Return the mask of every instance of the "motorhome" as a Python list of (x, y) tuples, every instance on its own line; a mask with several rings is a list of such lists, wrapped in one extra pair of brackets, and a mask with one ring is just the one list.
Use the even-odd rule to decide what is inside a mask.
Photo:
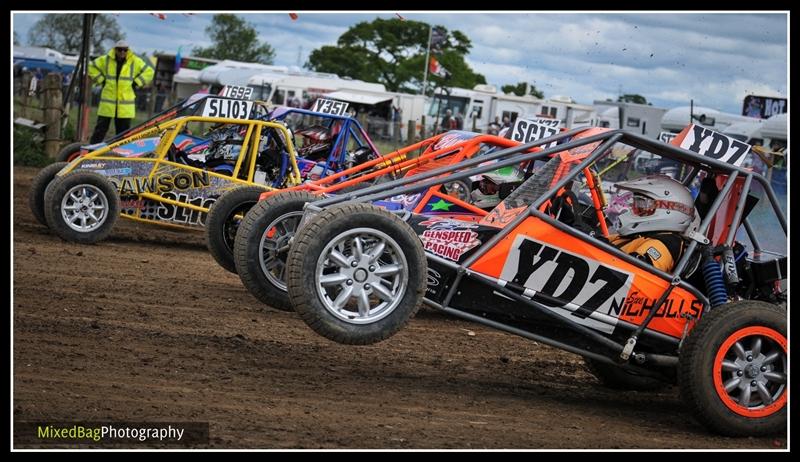
[(621, 128), (627, 131), (648, 136), (654, 138), (658, 138), (661, 128), (661, 121), (668, 109), (641, 104), (622, 102), (600, 101), (595, 100), (594, 105), (597, 111), (597, 126), (615, 129)]
[(464, 129), (486, 132), (491, 123), (502, 123), (507, 118), (510, 124), (518, 117), (547, 117), (561, 120), (563, 125), (568, 128), (591, 125), (597, 115), (593, 107), (576, 103), (571, 97), (553, 97), (549, 99), (541, 99), (530, 96), (519, 96), (501, 93), (492, 85), (476, 85), (473, 89), (453, 88), (436, 88), (426, 107), (426, 129), (431, 129), (438, 124), (449, 108), (454, 117), (462, 117)]

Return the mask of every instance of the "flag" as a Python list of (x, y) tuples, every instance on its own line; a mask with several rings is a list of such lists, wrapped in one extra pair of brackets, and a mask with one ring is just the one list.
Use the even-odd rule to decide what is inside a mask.
[(293, 21), (298, 19), (298, 15), (297, 14), (292, 12), (293, 13), (289, 13), (290, 18), (293, 20)]
[(161, 20), (165, 20), (166, 18), (166, 14), (162, 13), (150, 13), (150, 15), (154, 16), (159, 19)]
[(438, 61), (435, 57), (431, 55), (429, 62), (429, 71), (434, 75), (445, 78), (450, 74)]
[(181, 50), (182, 46), (179, 46), (175, 58), (175, 63), (174, 72), (176, 73), (180, 70), (181, 66), (182, 57), (181, 54)]
[(403, 21), (406, 19), (398, 13), (395, 13), (398, 18), (402, 21)]
[(432, 51), (437, 52), (442, 52), (442, 46), (448, 42), (447, 35), (447, 30), (442, 26), (437, 26), (432, 28), (431, 33), (431, 41), (430, 45)]

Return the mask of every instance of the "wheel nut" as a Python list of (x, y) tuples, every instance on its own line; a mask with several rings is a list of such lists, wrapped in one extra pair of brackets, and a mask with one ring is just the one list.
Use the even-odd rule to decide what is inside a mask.
[(347, 285), (349, 286), (353, 285), (353, 281), (352, 279), (348, 279), (346, 282)]
[(371, 285), (369, 284), (365, 284), (364, 287), (365, 290), (369, 290), (371, 289)]
[(756, 380), (752, 380), (750, 385), (753, 387), (756, 387), (757, 386), (757, 382)]
[(370, 272), (374, 272), (376, 269), (377, 268), (373, 265), (371, 265), (370, 264), (369, 269)]
[(748, 355), (746, 359), (748, 362), (752, 362), (753, 361), (753, 357), (750, 355)]
[(737, 370), (737, 376), (741, 377), (743, 375), (743, 371), (739, 370), (738, 372)]
[(358, 262), (354, 260), (354, 261), (351, 262), (351, 267), (356, 267), (358, 266)]
[(765, 372), (767, 369), (767, 367), (765, 366), (761, 366), (760, 370), (761, 372)]

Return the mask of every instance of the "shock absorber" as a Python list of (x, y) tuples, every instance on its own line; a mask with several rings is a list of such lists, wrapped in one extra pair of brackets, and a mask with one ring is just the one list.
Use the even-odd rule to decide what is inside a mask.
[(727, 292), (721, 268), (720, 263), (715, 260), (712, 252), (706, 252), (702, 268), (703, 277), (705, 282), (707, 295), (708, 295), (712, 308), (727, 303)]

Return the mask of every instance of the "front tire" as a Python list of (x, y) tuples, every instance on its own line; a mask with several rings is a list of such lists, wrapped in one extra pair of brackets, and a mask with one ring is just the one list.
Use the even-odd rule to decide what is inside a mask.
[(679, 379), (682, 397), (692, 408), (697, 419), (713, 431), (730, 436), (757, 436), (777, 433), (785, 430), (787, 421), (788, 345), (786, 338), (786, 310), (762, 301), (740, 301), (724, 305), (704, 314), (690, 333), (680, 352)]
[(87, 244), (93, 244), (107, 237), (111, 231), (120, 213), (120, 200), (115, 186), (105, 177), (93, 172), (75, 171), (62, 177), (47, 188), (45, 194), (45, 214), (47, 225), (60, 237), (66, 241)]
[(45, 214), (45, 193), (48, 186), (56, 177), (56, 174), (64, 168), (69, 163), (65, 162), (57, 162), (43, 168), (35, 177), (32, 183), (29, 195), (29, 206), (36, 220), (43, 225), (47, 226)]
[(381, 208), (368, 204), (359, 203), (341, 205), (323, 211), (297, 231), (287, 259), (288, 273), (287, 287), (290, 300), (300, 316), (313, 330), (331, 340), (346, 344), (372, 344), (392, 336), (404, 326), (420, 307), (426, 288), (427, 261), (420, 240), (408, 224), (395, 215)]
[(289, 242), (294, 236), (303, 213), (303, 208), (306, 203), (316, 200), (318, 196), (302, 191), (287, 191), (276, 194), (257, 204), (249, 211), (240, 225), (235, 238), (234, 251), (235, 267), (244, 285), (252, 295), (264, 303), (277, 309), (285, 311), (293, 311), (286, 287), (286, 264)]
[(226, 270), (235, 274), (237, 273), (233, 255), (235, 236), (240, 223), (244, 216), (258, 201), (260, 195), (266, 190), (253, 186), (243, 186), (226, 192), (216, 200), (210, 209), (206, 223), (206, 236), (207, 246), (215, 261)]

